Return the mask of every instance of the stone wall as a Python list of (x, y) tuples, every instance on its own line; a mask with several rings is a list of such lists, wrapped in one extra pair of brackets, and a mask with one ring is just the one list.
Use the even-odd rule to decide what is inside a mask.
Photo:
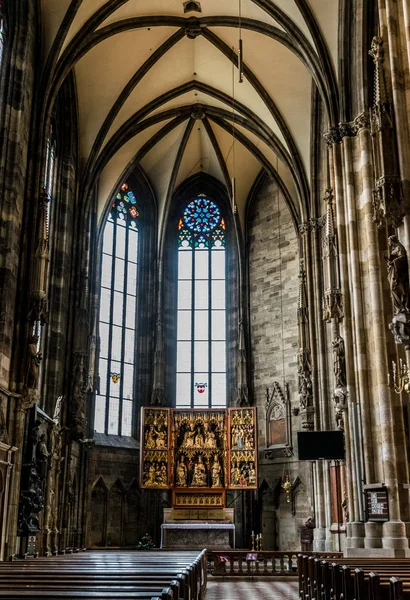
[[(298, 326), (297, 322), (299, 257), (298, 237), (289, 211), (282, 196), (278, 194), (276, 184), (266, 175), (261, 180), (254, 193), (248, 215), (249, 289), (251, 356), (251, 383), (255, 404), (258, 408), (259, 467), (261, 530), (264, 535), (266, 549), (299, 549), (300, 528), (309, 517), (313, 517), (310, 474), (307, 463), (297, 462), (296, 431), (301, 428), (300, 418), (292, 413), (299, 408), (299, 398), (297, 392), (297, 370)], [(274, 380), (278, 382), (283, 391), (285, 382), (289, 388), (293, 455), (287, 458), (265, 459), (264, 452), (266, 445), (266, 387), (272, 389)], [(294, 502), (287, 502), (281, 486), (282, 480), (287, 474), (293, 484), (299, 476), (301, 482), (295, 487)]]
[(160, 546), (160, 525), (163, 521), (163, 508), (169, 506), (167, 499), (168, 493), (149, 490), (141, 490), (139, 486), (139, 445), (130, 438), (121, 438), (96, 433), (97, 445), (89, 451), (87, 520), (86, 543), (92, 547), (135, 547), (144, 534), (149, 533), (153, 539), (156, 546)]

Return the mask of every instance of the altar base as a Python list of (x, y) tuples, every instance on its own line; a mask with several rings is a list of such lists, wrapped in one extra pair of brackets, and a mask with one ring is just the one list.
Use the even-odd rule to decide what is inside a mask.
[(235, 548), (235, 525), (226, 523), (207, 523), (198, 522), (194, 523), (183, 523), (165, 524), (161, 525), (161, 548), (188, 549), (192, 549), (227, 550)]

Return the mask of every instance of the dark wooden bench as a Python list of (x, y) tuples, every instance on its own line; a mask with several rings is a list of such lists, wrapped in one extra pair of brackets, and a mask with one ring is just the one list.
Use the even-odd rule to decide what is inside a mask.
[(299, 583), (299, 595), (301, 600), (405, 600), (410, 599), (410, 559), (344, 558), (335, 558), (331, 562), (299, 554), (298, 559)]
[(136, 598), (142, 600), (202, 600), (206, 585), (207, 563), (206, 550), (200, 553), (190, 552), (104, 552), (98, 551), (81, 554), (67, 554), (63, 556), (46, 557), (26, 560), (19, 560), (7, 563), (0, 563), (0, 598)]

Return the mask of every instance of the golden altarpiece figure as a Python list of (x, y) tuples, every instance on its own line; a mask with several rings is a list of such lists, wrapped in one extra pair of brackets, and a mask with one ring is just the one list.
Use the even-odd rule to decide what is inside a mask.
[(149, 489), (173, 489), (172, 503), (175, 508), (190, 507), (219, 508), (226, 507), (226, 489), (257, 489), (257, 449), (256, 408), (204, 409), (182, 409), (142, 408), (141, 488)]

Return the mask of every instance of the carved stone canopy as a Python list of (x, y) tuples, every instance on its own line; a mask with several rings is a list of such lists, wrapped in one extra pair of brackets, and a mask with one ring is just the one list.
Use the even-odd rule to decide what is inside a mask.
[(266, 443), (265, 458), (270, 459), (284, 457), (289, 457), (293, 455), (291, 437), (291, 417), (288, 385), (286, 383), (284, 393), (278, 382), (274, 380), (272, 389), (266, 388)]

